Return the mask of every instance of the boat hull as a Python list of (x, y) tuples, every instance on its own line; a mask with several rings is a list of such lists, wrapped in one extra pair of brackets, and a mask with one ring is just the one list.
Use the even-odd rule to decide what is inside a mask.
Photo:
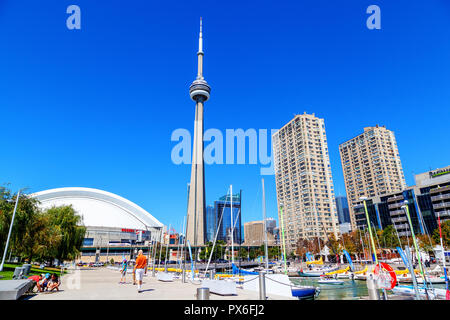
[(315, 298), (317, 293), (317, 289), (313, 287), (293, 287), (292, 290), (292, 296), (297, 298), (300, 299), (313, 299)]

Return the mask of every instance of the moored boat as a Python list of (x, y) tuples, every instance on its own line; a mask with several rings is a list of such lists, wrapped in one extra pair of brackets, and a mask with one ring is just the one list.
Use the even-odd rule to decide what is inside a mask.
[(338, 267), (323, 267), (319, 268), (315, 268), (304, 271), (302, 268), (299, 272), (298, 270), (298, 275), (302, 277), (319, 277), (322, 275), (326, 274), (326, 273), (338, 270)]
[(294, 286), (291, 288), (292, 292), (292, 296), (302, 300), (305, 299), (312, 299), (316, 298), (319, 294), (320, 292), (320, 288), (318, 288), (311, 286)]

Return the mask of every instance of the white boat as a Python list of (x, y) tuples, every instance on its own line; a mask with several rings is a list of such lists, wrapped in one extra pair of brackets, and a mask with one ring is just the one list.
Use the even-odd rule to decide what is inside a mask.
[[(439, 284), (443, 284), (445, 283), (445, 279), (442, 275), (442, 277), (436, 276), (429, 276), (425, 279), (427, 279), (426, 283)], [(413, 283), (413, 281), (411, 275), (412, 274), (404, 274), (406, 275), (397, 276), (397, 281), (400, 283)], [(419, 276), (416, 276), (416, 279), (418, 284), (424, 284), (423, 277)]]
[(337, 274), (337, 278), (340, 279), (353, 279), (351, 280), (355, 279), (355, 274), (352, 272), (344, 272), (346, 273)]
[(325, 274), (326, 273), (338, 270), (338, 269), (337, 265), (336, 267), (328, 267), (314, 268), (303, 271), (303, 270), (298, 271), (298, 275), (302, 277), (319, 277)]
[[(392, 289), (392, 292), (396, 294), (402, 295), (415, 296), (415, 291), (413, 286), (402, 285), (398, 285)], [(428, 296), (432, 299), (445, 300), (446, 296), (446, 290), (444, 289), (435, 288), (433, 289), (428, 289)], [(419, 294), (422, 299), (426, 299), (427, 298), (426, 293), (424, 288), (419, 288)]]

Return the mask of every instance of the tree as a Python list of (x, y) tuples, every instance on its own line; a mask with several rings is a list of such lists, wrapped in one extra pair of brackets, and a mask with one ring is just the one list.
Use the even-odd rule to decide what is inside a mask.
[(329, 247), (332, 254), (338, 254), (338, 255), (342, 253), (342, 249), (339, 241), (336, 237), (334, 233), (331, 233), (328, 238), (327, 245)]
[(52, 256), (61, 262), (65, 260), (73, 260), (79, 256), (86, 229), (82, 224), (82, 218), (76, 212), (71, 205), (63, 206), (56, 207), (54, 206), (46, 210), (45, 213), (49, 218), (49, 225), (56, 230), (60, 237), (58, 242), (54, 247), (52, 251)]
[[(443, 242), (444, 247), (450, 247), (450, 220), (448, 220), (446, 221), (441, 223), (442, 234)], [(440, 238), (439, 227), (434, 230), (433, 235), (432, 237), (435, 242), (440, 244)]]
[(381, 234), (380, 240), (382, 244), (384, 247), (389, 248), (394, 248), (399, 245), (401, 245), (399, 242), (396, 231), (393, 225), (389, 225), (385, 228), (384, 228)]
[(429, 237), (429, 236), (425, 234), (421, 234), (416, 236), (419, 248), (426, 252), (433, 252), (433, 247), (434, 243), (433, 242)]

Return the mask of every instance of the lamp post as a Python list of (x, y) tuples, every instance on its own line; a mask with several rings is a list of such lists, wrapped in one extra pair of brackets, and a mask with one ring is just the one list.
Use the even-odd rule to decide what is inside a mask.
[(17, 208), (21, 190), (19, 190), (17, 194), (16, 199), (15, 205), (12, 218), (11, 221), (7, 239), (2, 260), (0, 267), (0, 271), (3, 271), (3, 268), (7, 252), (11, 234), (15, 216)]

